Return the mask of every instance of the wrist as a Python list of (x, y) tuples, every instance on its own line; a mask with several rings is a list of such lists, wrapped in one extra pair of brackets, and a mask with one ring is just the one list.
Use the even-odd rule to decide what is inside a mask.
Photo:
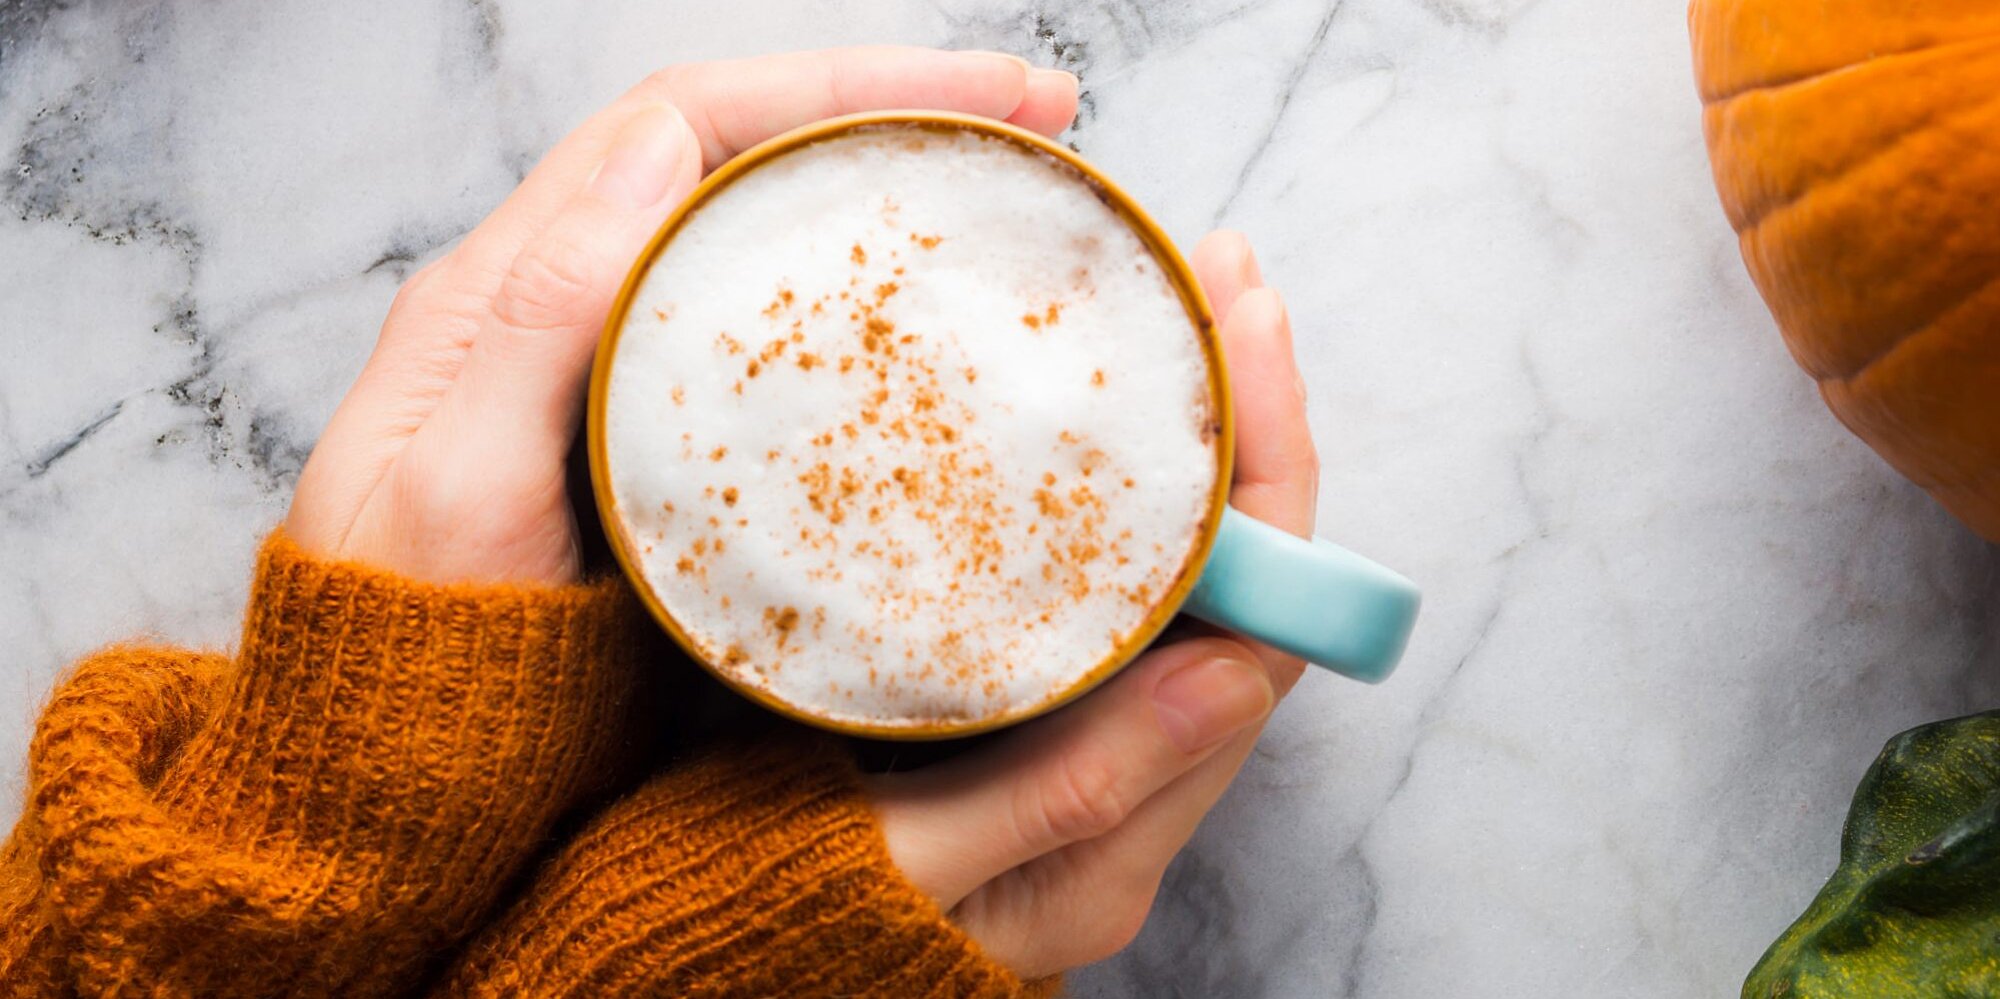
[(479, 992), (481, 982), (506, 982), (517, 991), (560, 993), (587, 981), (607, 992), (648, 991), (679, 995), (899, 995), (998, 999), (1041, 994), (989, 957), (895, 869), (849, 758), (825, 739), (775, 738), (757, 744), (716, 747), (660, 776), (595, 819), (539, 877), (520, 902), (469, 954), (458, 974), (463, 991)]
[(320, 557), (278, 531), (260, 549), (235, 672), (220, 693), (219, 723), (200, 733), (179, 770), (190, 785), (281, 783), (291, 786), (344, 788), (368, 785), (408, 821), (448, 825), (469, 796), (504, 787), (542, 801), (531, 810), (558, 809), (631, 768), (640, 740), (632, 738), (664, 710), (659, 648), (641, 610), (617, 581), (555, 587), (426, 583), (354, 561)]

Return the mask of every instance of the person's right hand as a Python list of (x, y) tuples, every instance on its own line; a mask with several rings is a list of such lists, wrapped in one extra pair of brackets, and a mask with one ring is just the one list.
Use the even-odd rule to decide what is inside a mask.
[(579, 536), (566, 488), (566, 462), (579, 425), (594, 348), (620, 284), (650, 238), (705, 173), (750, 145), (818, 119), (854, 112), (898, 108), (949, 110), (1001, 119), (1050, 135), (1067, 127), (1076, 110), (1077, 80), (1066, 72), (1033, 69), (1014, 55), (883, 46), (830, 50), (669, 67), (653, 75), (556, 144), (511, 196), (449, 252), (411, 277), (396, 296), (371, 358), (317, 444), (300, 478), (284, 529), (293, 540), (318, 555), (359, 560), (418, 579), (439, 582), (571, 582), (579, 575)]
[[(1208, 630), (1203, 636), (1161, 643), (1076, 704), (1025, 725), (977, 751), (927, 768), (869, 778), (892, 855), (907, 877), (944, 907), (989, 953), (1026, 977), (1037, 978), (1109, 956), (1130, 941), (1143, 923), (1167, 866), (1230, 782), (1254, 744), (1263, 719), (1304, 670), (1298, 657)], [(1306, 418), (1304, 386), (1294, 359), (1289, 321), (1278, 293), (1265, 287), (1247, 241), (1236, 233), (1214, 233), (1197, 245), (1191, 260), (1218, 318), (1236, 406), (1237, 458), (1229, 503), (1242, 512), (1304, 537), (1312, 533), (1319, 466)]]

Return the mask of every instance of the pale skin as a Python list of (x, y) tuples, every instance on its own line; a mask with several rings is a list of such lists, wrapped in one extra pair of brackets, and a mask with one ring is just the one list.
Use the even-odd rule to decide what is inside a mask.
[[(568, 584), (580, 576), (579, 538), (566, 487), (566, 461), (581, 419), (594, 344), (623, 277), (653, 232), (707, 171), (756, 142), (810, 121), (866, 109), (925, 108), (985, 115), (1053, 136), (1071, 122), (1077, 107), (1077, 80), (1007, 55), (879, 47), (802, 53), (662, 69), (559, 142), (501, 206), (451, 250), (410, 277), (395, 299), (368, 364), (336, 412), (304, 470), (284, 529), (305, 548), (427, 580)], [(1261, 645), (1213, 633), (1156, 646), (1083, 701), (941, 765), (869, 778), (868, 789), (895, 863), (996, 959), (1032, 979), (1102, 958), (1127, 945), (1142, 924), (1165, 868), (1242, 765), (1270, 711), (1301, 674), (1302, 663)], [(1283, 302), (1264, 282), (1245, 238), (1221, 231), (1200, 240), (1190, 258), (1218, 318), (1235, 394), (1237, 461), (1230, 502), (1241, 511), (1303, 536), (1312, 533), (1318, 467)]]

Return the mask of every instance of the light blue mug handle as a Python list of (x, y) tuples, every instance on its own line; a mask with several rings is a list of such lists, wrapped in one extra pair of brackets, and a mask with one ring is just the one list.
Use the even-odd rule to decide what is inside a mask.
[(1420, 604), (1420, 594), (1414, 584), (1401, 575), (1322, 539), (1305, 540), (1229, 508), (1225, 508), (1212, 553), (1182, 612), (1301, 657), (1314, 664), (1364, 682), (1379, 683), (1393, 671), (1408, 642)]

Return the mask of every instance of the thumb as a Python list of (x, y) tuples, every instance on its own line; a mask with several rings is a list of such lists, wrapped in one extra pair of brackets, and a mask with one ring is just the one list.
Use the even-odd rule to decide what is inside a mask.
[(463, 416), (498, 433), (514, 447), (527, 443), (567, 448), (580, 416), (591, 358), (606, 317), (628, 271), (658, 228), (701, 179), (700, 143), (678, 110), (662, 103), (638, 112), (615, 138), (602, 164), (547, 227), (520, 251), (497, 290), (461, 375)]
[(1266, 716), (1276, 699), (1265, 671), (1250, 651), (1234, 641), (1210, 638), (1177, 643), (1148, 653), (1099, 691), (1063, 711), (1017, 729), (992, 746), (918, 771), (872, 777), (871, 795), (894, 861), (911, 883), (948, 909), (991, 878), (1070, 844), (1108, 834), (1155, 793), (1217, 750), (1230, 736)]

